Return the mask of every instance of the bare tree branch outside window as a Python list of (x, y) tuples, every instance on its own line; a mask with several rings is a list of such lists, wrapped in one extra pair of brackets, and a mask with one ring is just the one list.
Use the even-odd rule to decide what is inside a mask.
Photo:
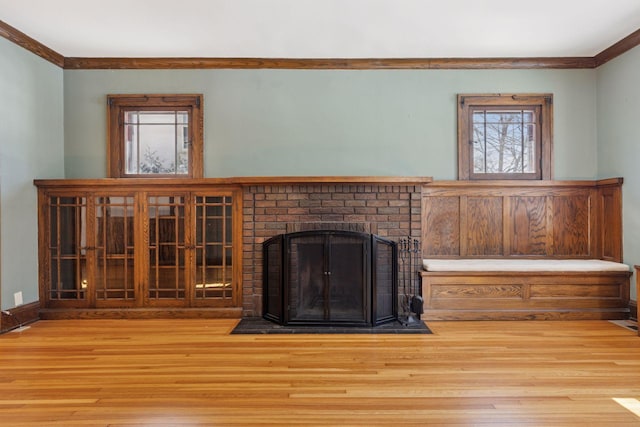
[(473, 146), (473, 163), (474, 173), (528, 173), (535, 172), (535, 115), (533, 111), (527, 110), (476, 110), (473, 114), (472, 142)]

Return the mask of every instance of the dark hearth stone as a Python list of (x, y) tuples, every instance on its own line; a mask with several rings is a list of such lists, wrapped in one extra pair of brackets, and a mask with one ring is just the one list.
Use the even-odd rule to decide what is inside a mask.
[(300, 326), (283, 326), (261, 318), (247, 318), (241, 320), (238, 325), (234, 328), (231, 334), (430, 334), (432, 333), (425, 323), (421, 321), (407, 325), (396, 321), (373, 327), (323, 326), (308, 325)]

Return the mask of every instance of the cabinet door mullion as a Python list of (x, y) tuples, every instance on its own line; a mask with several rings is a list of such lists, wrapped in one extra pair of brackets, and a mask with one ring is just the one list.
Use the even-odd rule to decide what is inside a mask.
[(192, 193), (185, 195), (184, 204), (184, 231), (183, 243), (185, 248), (184, 251), (185, 274), (184, 275), (185, 281), (184, 285), (185, 289), (185, 300), (187, 307), (193, 307), (195, 298), (195, 206), (195, 195)]
[(136, 306), (139, 307), (147, 306), (149, 301), (148, 294), (148, 279), (149, 257), (148, 249), (149, 243), (149, 226), (147, 198), (147, 192), (136, 192), (134, 201), (135, 209), (134, 222), (135, 226), (134, 235), (134, 245), (136, 249), (134, 253), (134, 280), (136, 292)]
[(96, 215), (95, 202), (95, 195), (90, 193), (85, 195), (86, 203), (85, 222), (86, 226), (85, 231), (85, 238), (86, 240), (84, 249), (86, 254), (86, 275), (82, 282), (82, 286), (86, 286), (85, 290), (86, 294), (87, 303), (89, 307), (95, 307), (96, 303), (96, 283), (97, 273), (96, 228), (97, 225), (95, 219)]

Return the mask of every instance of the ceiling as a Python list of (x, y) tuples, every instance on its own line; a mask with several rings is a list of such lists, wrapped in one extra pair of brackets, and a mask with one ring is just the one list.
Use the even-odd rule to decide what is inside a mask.
[(0, 19), (66, 57), (200, 57), (223, 58), (433, 58), (592, 57), (640, 28), (640, 0), (540, 0), (525, 2), (510, 0), (175, 0), (0, 0)]

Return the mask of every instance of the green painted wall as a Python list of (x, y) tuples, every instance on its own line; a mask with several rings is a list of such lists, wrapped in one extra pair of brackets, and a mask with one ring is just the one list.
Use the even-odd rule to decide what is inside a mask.
[(593, 179), (597, 173), (595, 70), (369, 70), (365, 71), (303, 70), (66, 70), (64, 75), (65, 131), (65, 173), (68, 178), (98, 178), (106, 176), (106, 94), (126, 93), (204, 93), (205, 102), (205, 177), (291, 175), (423, 175), (441, 179), (455, 179), (457, 175), (456, 98), (457, 93), (545, 92), (554, 93), (554, 128), (555, 178), (560, 179)]
[[(624, 261), (629, 265), (640, 264), (640, 103), (640, 47), (637, 47), (597, 69), (598, 173), (599, 177), (622, 176), (625, 180), (623, 187), (623, 209)], [(632, 298), (637, 300), (636, 287), (632, 286)]]
[(22, 291), (24, 303), (38, 301), (37, 218), (36, 190), (33, 184), (33, 178), (59, 178), (64, 176), (63, 91), (63, 71), (58, 67), (0, 37), (0, 243), (1, 247), (0, 254), (0, 296), (2, 309), (14, 308), (14, 293)]

